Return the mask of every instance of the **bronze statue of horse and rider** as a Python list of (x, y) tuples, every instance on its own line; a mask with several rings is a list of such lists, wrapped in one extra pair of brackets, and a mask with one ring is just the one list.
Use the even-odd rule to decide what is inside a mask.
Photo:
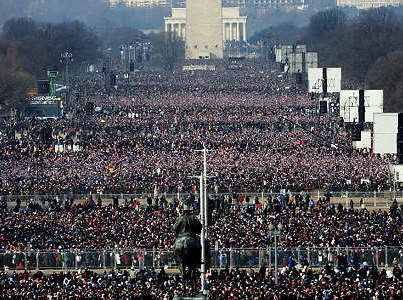
[(191, 210), (187, 205), (185, 205), (182, 216), (179, 217), (174, 225), (174, 229), (176, 234), (176, 238), (174, 246), (174, 256), (180, 268), (180, 270), (184, 277), (184, 279), (190, 281), (195, 279), (197, 269), (201, 266), (201, 248), (200, 235), (202, 228), (202, 224), (196, 217), (192, 215)]

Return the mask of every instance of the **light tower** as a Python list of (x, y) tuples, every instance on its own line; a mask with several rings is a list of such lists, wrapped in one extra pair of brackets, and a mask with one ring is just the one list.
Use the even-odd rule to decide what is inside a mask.
[(61, 53), (60, 58), (59, 60), (61, 64), (65, 64), (65, 84), (68, 88), (69, 82), (69, 65), (72, 61), (73, 63), (73, 54), (69, 52), (65, 51), (67, 52)]
[(58, 71), (54, 70), (49, 70), (48, 72), (47, 70), (47, 75), (50, 85), (50, 96), (55, 97), (56, 95), (56, 79), (58, 75)]

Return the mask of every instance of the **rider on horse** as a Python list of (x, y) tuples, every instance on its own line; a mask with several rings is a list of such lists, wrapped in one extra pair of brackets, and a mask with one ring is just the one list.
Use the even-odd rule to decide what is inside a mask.
[(174, 229), (177, 237), (174, 246), (174, 255), (182, 270), (183, 271), (185, 267), (189, 267), (191, 269), (195, 269), (200, 267), (201, 261), (201, 244), (199, 235), (202, 229), (202, 225), (200, 221), (196, 217), (191, 214), (191, 210), (186, 204), (183, 211), (183, 215), (178, 218), (174, 226)]

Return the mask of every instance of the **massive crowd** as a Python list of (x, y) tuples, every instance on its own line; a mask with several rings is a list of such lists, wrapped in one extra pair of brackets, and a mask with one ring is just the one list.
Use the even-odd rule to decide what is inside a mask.
[[(337, 117), (321, 116), (316, 113), (317, 103), (289, 80), (285, 79), (270, 71), (228, 71), (224, 77), (220, 72), (206, 74), (194, 73), (180, 73), (171, 75), (152, 73), (137, 73), (128, 78), (119, 78), (117, 91), (113, 87), (110, 96), (106, 95), (101, 77), (95, 76), (81, 81), (77, 79), (75, 89), (80, 93), (77, 99), (74, 93), (66, 105), (67, 118), (44, 121), (32, 120), (2, 121), (0, 125), (0, 194), (57, 194), (80, 193), (140, 193), (152, 191), (156, 185), (162, 191), (175, 192), (179, 189), (185, 190), (198, 180), (189, 177), (200, 173), (202, 162), (200, 153), (193, 151), (202, 148), (203, 141), (210, 150), (208, 157), (209, 189), (223, 191), (277, 191), (281, 188), (296, 190), (321, 188), (332, 189), (383, 189), (388, 183), (388, 164), (391, 158), (370, 155), (370, 153), (353, 151), (350, 146), (349, 136), (342, 131)], [(53, 137), (49, 144), (44, 143), (41, 133), (44, 126), (52, 128)], [(95, 112), (83, 115), (80, 111), (88, 101), (94, 102)]]
[[(272, 245), (273, 241), (270, 237), (270, 224), (283, 224), (282, 236), (278, 243), (280, 247), (369, 247), (402, 246), (403, 236), (401, 225), (403, 221), (403, 214), (399, 207), (393, 206), (390, 212), (347, 209), (340, 206), (329, 205), (323, 201), (306, 203), (305, 200), (297, 205), (293, 199), (285, 200), (274, 199), (242, 206), (236, 205), (238, 200), (228, 197), (210, 202), (211, 217), (209, 231), (210, 245), (216, 245), (220, 248), (266, 248)], [(94, 202), (90, 202), (86, 205), (74, 205), (48, 209), (30, 205), (26, 208), (2, 210), (0, 214), (2, 220), (0, 250), (15, 251), (46, 249), (121, 249), (149, 249), (172, 250), (174, 239), (173, 225), (178, 215), (178, 204), (161, 200), (157, 205), (142, 206), (136, 201), (129, 201), (126, 205), (118, 207), (112, 205), (104, 206), (96, 206)], [(193, 206), (198, 207), (197, 202)]]
[[(209, 190), (231, 192), (226, 196), (210, 199), (209, 242), (219, 249), (254, 248), (266, 249), (273, 246), (272, 225), (283, 224), (283, 229), (275, 245), (281, 248), (311, 247), (313, 256), (281, 260), (278, 284), (271, 268), (262, 267), (259, 271), (226, 268), (228, 261), (219, 257), (221, 270), (210, 270), (206, 278), (210, 299), (401, 299), (402, 281), (403, 212), (395, 202), (389, 211), (372, 211), (336, 206), (325, 199), (316, 202), (303, 191), (314, 189), (381, 189), (388, 186), (388, 165), (394, 158), (374, 155), (366, 151), (352, 151), (350, 137), (342, 129), (338, 117), (317, 115), (316, 102), (289, 80), (270, 70), (250, 69), (203, 74), (196, 72), (170, 74), (141, 72), (118, 78), (118, 86), (107, 95), (101, 74), (75, 79), (75, 93), (66, 101), (66, 118), (46, 121), (31, 119), (0, 120), (0, 195), (36, 194), (55, 195), (79, 193), (139, 193), (191, 191), (197, 182), (192, 176), (202, 171), (201, 154), (195, 151), (204, 145), (212, 151), (208, 155)], [(105, 205), (92, 198), (80, 204), (59, 198), (46, 207), (33, 202), (22, 205), (18, 200), (16, 207), (0, 206), (0, 254), (1, 265), (22, 270), (35, 260), (43, 259), (38, 253), (48, 250), (55, 254), (50, 264), (64, 266), (88, 267), (86, 259), (79, 254), (85, 251), (111, 250), (117, 268), (124, 259), (124, 265), (140, 267), (130, 271), (119, 270), (101, 274), (86, 270), (46, 275), (40, 272), (0, 273), (0, 298), (65, 299), (170, 299), (175, 296), (197, 294), (200, 288), (185, 282), (181, 276), (143, 267), (144, 249), (152, 249), (158, 253), (172, 249), (175, 236), (172, 228), (181, 206), (179, 200), (168, 200), (157, 193), (158, 198), (149, 200), (147, 205), (141, 205), (138, 199), (126, 199), (125, 203)], [(393, 260), (393, 269), (386, 271), (367, 265), (359, 247), (373, 248), (371, 266), (386, 246), (394, 246), (398, 249)], [(239, 194), (248, 191), (277, 191), (281, 189), (297, 191), (291, 197), (284, 195), (277, 198), (254, 199), (244, 198)], [(328, 249), (348, 246), (352, 251), (352, 261)], [(315, 260), (322, 260), (329, 264), (318, 270), (309, 265)], [(94, 102), (94, 111), (82, 111), (87, 102)], [(45, 137), (43, 128), (52, 128), (50, 141)], [(68, 265), (64, 254), (70, 251), (75, 254)], [(196, 214), (199, 206), (196, 198), (193, 204)], [(102, 264), (100, 255), (96, 260), (98, 269)], [(138, 256), (124, 255), (131, 250)]]
[[(402, 266), (396, 263), (390, 271), (383, 270), (363, 264), (358, 266), (329, 265), (319, 270), (314, 270), (308, 266), (290, 264), (282, 269), (276, 284), (272, 268), (261, 267), (259, 271), (234, 269), (225, 268), (208, 272), (206, 280), (209, 299), (271, 299), (390, 299), (401, 299), (403, 287), (402, 277), (403, 273)], [(178, 275), (167, 274), (164, 269), (158, 270), (144, 268), (138, 272), (132, 271), (112, 271), (100, 274), (87, 270), (82, 270), (64, 273), (55, 273), (48, 275), (38, 272), (31, 274), (27, 272), (10, 274), (0, 273), (0, 298), (5, 299), (25, 298), (32, 299), (98, 299), (171, 299), (176, 296), (195, 296), (200, 294), (200, 284), (195, 285), (185, 281)]]

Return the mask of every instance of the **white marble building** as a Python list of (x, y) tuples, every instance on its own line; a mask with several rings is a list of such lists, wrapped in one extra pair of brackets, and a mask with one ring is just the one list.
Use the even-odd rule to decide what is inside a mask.
[[(222, 37), (223, 41), (247, 41), (246, 28), (247, 16), (241, 16), (239, 7), (222, 7)], [(170, 17), (164, 17), (165, 25), (165, 32), (176, 32), (176, 34), (186, 40), (186, 8), (172, 8), (172, 12)]]

